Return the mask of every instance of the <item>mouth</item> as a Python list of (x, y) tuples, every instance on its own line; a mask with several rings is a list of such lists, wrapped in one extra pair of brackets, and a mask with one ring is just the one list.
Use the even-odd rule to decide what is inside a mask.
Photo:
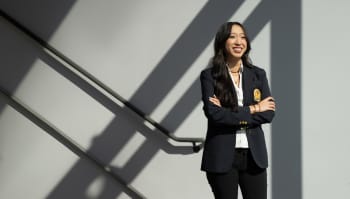
[(237, 53), (241, 53), (243, 50), (243, 48), (241, 47), (233, 47), (232, 50), (233, 48), (233, 52)]

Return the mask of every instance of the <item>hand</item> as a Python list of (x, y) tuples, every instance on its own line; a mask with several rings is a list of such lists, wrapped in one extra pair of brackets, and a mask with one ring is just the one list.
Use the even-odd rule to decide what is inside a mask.
[(273, 98), (274, 97), (269, 96), (258, 103), (259, 108), (260, 109), (256, 111), (258, 112), (262, 112), (270, 110), (275, 111), (275, 102)]
[(213, 103), (215, 105), (221, 107), (221, 104), (219, 99), (214, 95), (213, 97), (209, 97), (209, 101)]

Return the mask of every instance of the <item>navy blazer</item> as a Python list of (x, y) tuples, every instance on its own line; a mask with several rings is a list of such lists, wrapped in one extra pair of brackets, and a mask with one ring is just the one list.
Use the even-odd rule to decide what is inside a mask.
[[(214, 96), (214, 80), (212, 76), (212, 68), (205, 69), (201, 72), (200, 76), (203, 106), (204, 113), (207, 118), (207, 132), (204, 146), (201, 169), (208, 172), (226, 172), (230, 170), (233, 164), (236, 138), (235, 134), (236, 130), (243, 128), (246, 129), (248, 142), (253, 157), (257, 165), (262, 168), (267, 168), (268, 164), (267, 152), (264, 134), (260, 124), (262, 124), (271, 122), (274, 116), (274, 111), (268, 111), (252, 114), (250, 114), (249, 105), (256, 104), (253, 93), (254, 89), (259, 89), (261, 93), (261, 100), (262, 100), (271, 95), (265, 71), (259, 67), (253, 66), (244, 66), (242, 75), (243, 97), (243, 107), (239, 107), (236, 112), (226, 108), (217, 106), (210, 102), (208, 98)], [(235, 94), (236, 94), (233, 83), (232, 84), (232, 88)]]

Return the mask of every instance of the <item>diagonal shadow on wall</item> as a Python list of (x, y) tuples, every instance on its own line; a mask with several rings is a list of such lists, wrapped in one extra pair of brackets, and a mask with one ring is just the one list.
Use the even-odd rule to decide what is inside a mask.
[[(38, 28), (38, 24), (41, 24), (43, 28), (39, 30), (33, 30), (43, 38), (41, 39), (48, 40), (56, 30), (56, 29), (73, 6), (77, 0), (68, 0), (56, 2), (40, 1), (24, 1), (16, 2), (16, 0), (12, 0), (11, 2), (0, 2), (0, 10), (7, 10), (14, 14), (14, 17), (21, 21), (26, 21), (25, 18), (31, 18)], [(13, 39), (9, 41), (5, 41), (7, 38), (12, 38), (8, 31), (2, 31), (0, 40), (1, 44), (0, 52), (1, 56), (1, 62), (0, 85), (8, 91), (12, 93), (15, 91), (22, 80), (30, 69), (33, 63), (37, 58), (32, 47), (24, 47), (20, 44), (23, 42)], [(1, 26), (5, 26), (6, 23), (0, 15)], [(5, 105), (0, 105), (0, 112), (1, 112)], [(33, 27), (33, 24), (25, 24), (29, 27)], [(21, 5), (14, 8), (12, 5)], [(10, 31), (16, 31), (15, 28)], [(6, 26), (8, 29), (10, 26)], [(26, 15), (22, 14), (26, 13)]]

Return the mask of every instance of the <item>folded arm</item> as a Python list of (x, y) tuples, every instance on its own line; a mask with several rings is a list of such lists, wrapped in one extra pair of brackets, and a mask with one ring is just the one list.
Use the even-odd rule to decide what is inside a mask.
[[(237, 111), (233, 111), (227, 108), (221, 106), (220, 101), (215, 97), (214, 92), (214, 81), (209, 71), (202, 71), (200, 78), (201, 82), (202, 94), (202, 100), (204, 104), (203, 108), (205, 114), (208, 119), (215, 123), (229, 125), (238, 126), (242, 126), (242, 124), (248, 126), (254, 126), (262, 124), (271, 122), (274, 115), (275, 104), (272, 97), (265, 97), (270, 95), (269, 86), (268, 88), (266, 76), (265, 74), (262, 80), (263, 86), (263, 96), (261, 96), (266, 98), (255, 105), (239, 107)], [(264, 91), (267, 90), (267, 92)]]
[(241, 121), (247, 121), (248, 123), (252, 121), (252, 114), (251, 116), (249, 107), (239, 107), (237, 111), (233, 111), (227, 108), (216, 105), (212, 102), (211, 103), (210, 98), (214, 96), (214, 81), (211, 75), (209, 70), (207, 70), (202, 72), (200, 76), (202, 95), (202, 100), (204, 105), (203, 108), (205, 114), (208, 119), (209, 120), (215, 123), (229, 125), (237, 126), (241, 124)]

